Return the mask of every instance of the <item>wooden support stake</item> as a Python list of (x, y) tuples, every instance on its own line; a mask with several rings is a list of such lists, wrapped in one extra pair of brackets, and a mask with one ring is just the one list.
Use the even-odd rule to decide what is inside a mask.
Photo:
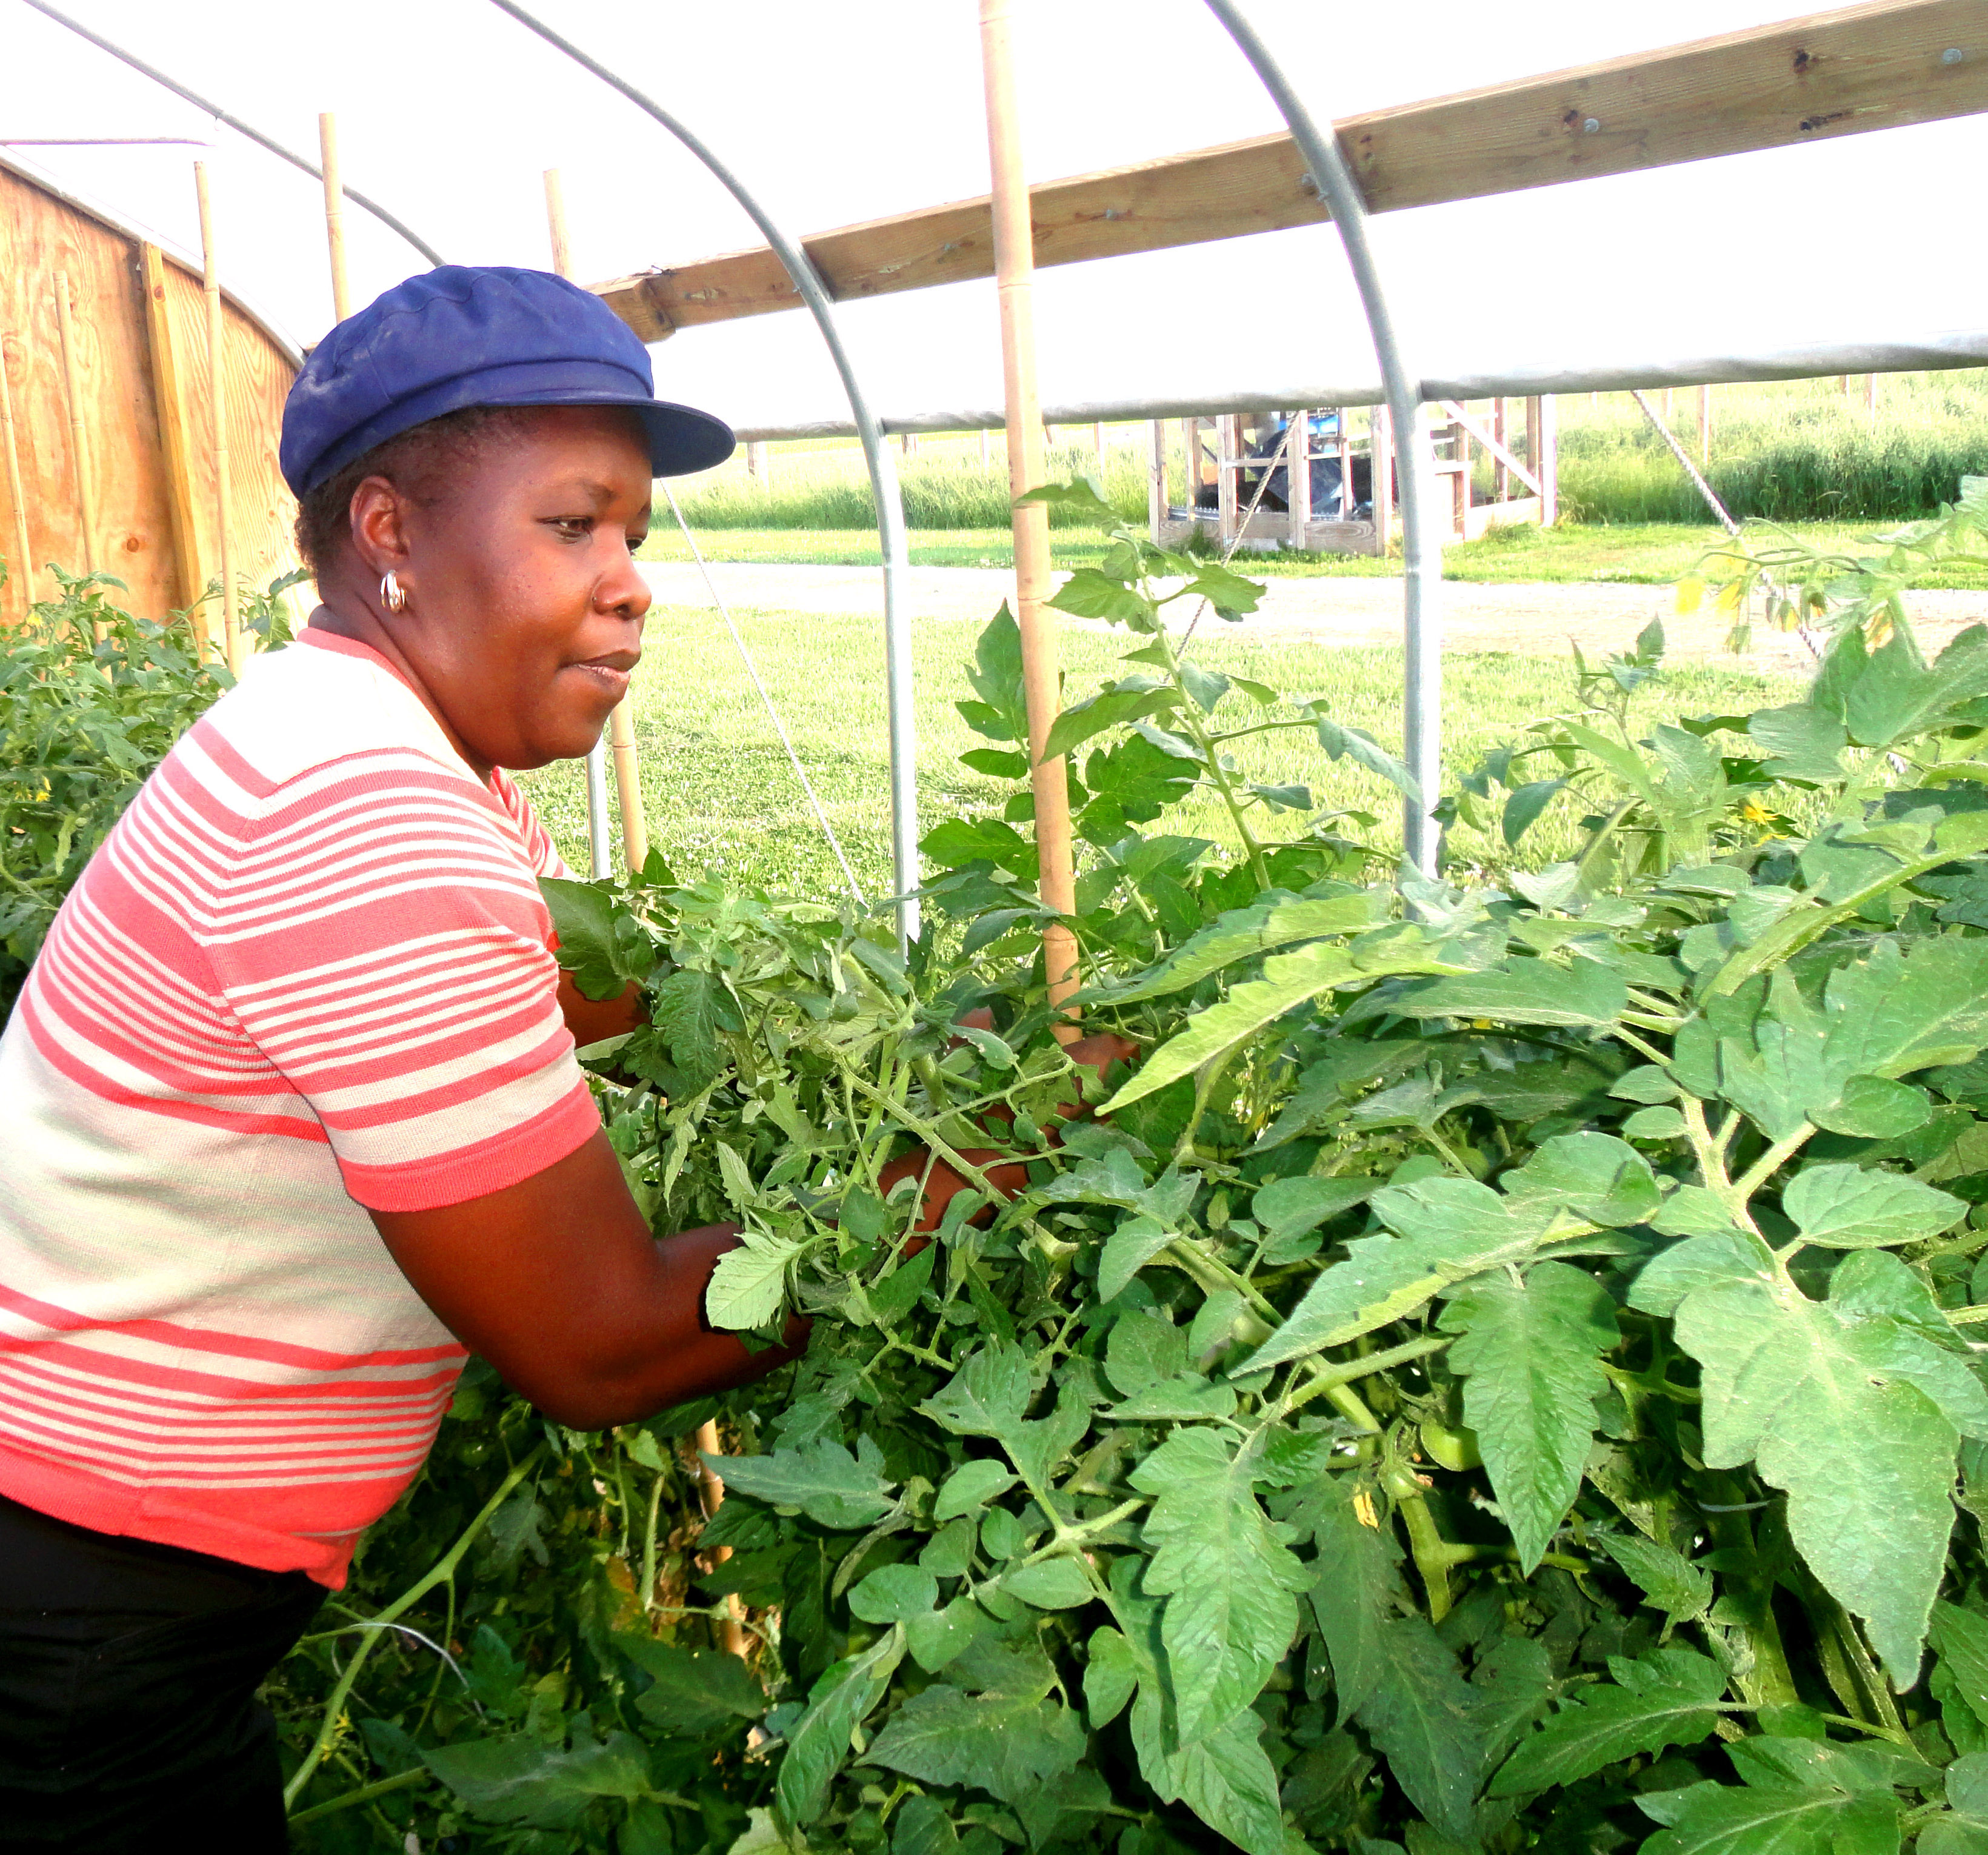
[(32, 556), (10, 382), (7, 375), (5, 340), (0, 337), (0, 452), (3, 452), (5, 476), (13, 518), (13, 570), (10, 577), (21, 591), (22, 622), (30, 618), (34, 594)]
[(1868, 420), (1875, 425), (1879, 408), (1879, 376), (1875, 372), (1865, 375), (1865, 410)]
[(225, 315), (220, 288), (207, 164), (196, 161), (194, 167), (202, 245), (209, 366), (211, 439), (216, 496), (216, 550), (222, 598), (224, 655), (230, 672), (238, 674), (243, 656), (232, 550), (232, 479), (228, 438)]
[(1098, 472), (1101, 480), (1106, 465), (1106, 442), (1104, 424), (1101, 421), (1095, 421), (1093, 428), (1094, 445)]
[(344, 197), (339, 155), (335, 113), (326, 111), (319, 116), (321, 161), (330, 276), (336, 321), (343, 322), (351, 313), (345, 245), (343, 210)]
[(157, 246), (141, 242), (140, 252), (150, 371), (165, 470), (170, 530), (176, 580), (181, 605), (187, 611), (198, 657), (208, 655), (211, 626), (201, 597), (206, 582), (200, 570), (198, 527), (194, 515), (191, 457), (184, 394), (167, 302), (166, 269), (162, 252)]
[(979, 455), (979, 462), (983, 467), (989, 464), (990, 455), (990, 434), (984, 426), (978, 432)]
[(1537, 448), (1537, 472), (1540, 485), (1540, 526), (1552, 527), (1558, 520), (1558, 469), (1557, 403), (1556, 396), (1547, 395), (1532, 401), (1535, 423), (1530, 429)]
[(1371, 415), (1371, 486), (1375, 530), (1374, 554), (1384, 559), (1391, 550), (1395, 513), (1395, 462), (1391, 418), (1384, 403), (1373, 407)]
[[(992, 178), (992, 227), (1002, 338), (1011, 494), (1017, 498), (1043, 482), (1042, 422), (1033, 310), (1033, 250), (1030, 197), (1023, 170), (1013, 63), (1011, 0), (980, 0), (979, 19)], [(1039, 503), (1015, 506), (1013, 520), (1016, 591), (1042, 901), (1063, 918), (1075, 913), (1073, 850), (1065, 760), (1045, 758), (1044, 749), (1060, 705), (1055, 615), (1046, 605), (1052, 570), (1046, 509)], [(1059, 1007), (1080, 986), (1077, 942), (1065, 919), (1043, 929), (1044, 970), (1050, 1003)], [(1074, 1023), (1059, 1022), (1055, 1034), (1067, 1042), (1079, 1034)]]
[(58, 326), (64, 374), (73, 466), (76, 481), (77, 504), (82, 529), (82, 554), (86, 572), (98, 571), (97, 513), (80, 379), (80, 357), (77, 350), (67, 271), (58, 269), (54, 275)]
[(1712, 388), (1709, 384), (1701, 385), (1699, 389), (1699, 435), (1701, 466), (1709, 465), (1712, 424)]
[(1452, 521), (1458, 541), (1469, 540), (1469, 519), (1471, 506), (1471, 476), (1470, 437), (1468, 426), (1459, 418), (1451, 424), (1452, 462)]
[(1310, 491), (1310, 411), (1302, 408), (1290, 413), (1285, 459), (1288, 522), (1287, 546), (1301, 550), (1307, 546), (1308, 529), (1313, 517)]
[(1239, 473), (1235, 466), (1242, 452), (1242, 418), (1239, 415), (1224, 415), (1215, 421), (1217, 435), (1217, 501), (1219, 541), (1225, 553), (1239, 538), (1240, 509)]
[(1163, 545), (1162, 530), (1168, 513), (1167, 468), (1166, 427), (1163, 420), (1150, 421), (1148, 432), (1148, 520), (1150, 537), (1155, 545)]
[(1503, 502), (1510, 495), (1510, 469), (1506, 455), (1511, 442), (1509, 430), (1509, 399), (1500, 395), (1493, 401), (1492, 423), (1493, 452), (1494, 461), (1493, 500)]
[[(716, 1514), (725, 1498), (725, 1484), (707, 1458), (723, 1453), (715, 1420), (702, 1425), (695, 1434), (695, 1446), (699, 1454), (700, 1501), (707, 1521)], [(748, 1643), (741, 1620), (743, 1613), (736, 1593), (727, 1594), (724, 1604), (728, 1614), (721, 1624), (721, 1644), (727, 1653), (743, 1658), (747, 1652)], [(715, 1566), (731, 1557), (731, 1548), (722, 1546), (713, 1549), (709, 1555)], [(652, 1601), (653, 1593), (643, 1593), (644, 1605)]]

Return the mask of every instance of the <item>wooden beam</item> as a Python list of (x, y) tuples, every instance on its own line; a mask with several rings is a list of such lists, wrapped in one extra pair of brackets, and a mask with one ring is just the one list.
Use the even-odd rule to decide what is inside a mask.
[[(1383, 213), (1988, 111), (1988, 0), (1870, 0), (1868, 3), (1460, 94), (1346, 117), (1334, 125), (1373, 212)], [(1279, 134), (1038, 185), (1030, 194), (1038, 267), (1166, 248), (1318, 222), (1327, 218), (1288, 134)], [(993, 275), (991, 202), (982, 196), (825, 232), (802, 240), (833, 297), (864, 298)], [(800, 307), (801, 300), (773, 252), (758, 247), (592, 286), (644, 340), (661, 340), (675, 328)]]
[[(1460, 402), (1445, 400), (1438, 403), (1461, 432), (1474, 439), (1493, 455), (1501, 473), (1516, 474), (1536, 496), (1542, 493), (1540, 482), (1536, 474), (1526, 468), (1497, 436), (1496, 427), (1488, 429), (1472, 417)], [(1503, 411), (1495, 415), (1502, 421)], [(1496, 402), (1501, 409), (1504, 401)]]
[(198, 603), (207, 584), (200, 565), (198, 526), (193, 502), (191, 449), (188, 432), (184, 397), (167, 307), (164, 258), (158, 246), (141, 242), (140, 250), (148, 351), (164, 469), (171, 545), (180, 605), (191, 612), (191, 621), (200, 655), (205, 657), (208, 642), (207, 614)]

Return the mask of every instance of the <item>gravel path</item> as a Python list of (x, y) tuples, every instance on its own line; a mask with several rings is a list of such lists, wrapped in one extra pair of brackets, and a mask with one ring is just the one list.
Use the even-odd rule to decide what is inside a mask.
[[(1675, 614), (1668, 587), (1604, 584), (1491, 584), (1445, 582), (1442, 604), (1445, 648), (1452, 652), (1563, 655), (1570, 641), (1591, 654), (1625, 647), (1652, 617), (1662, 617), (1673, 662), (1719, 662), (1731, 668), (1780, 672), (1800, 671), (1811, 661), (1798, 637), (1756, 628), (1750, 650), (1736, 658), (1725, 649), (1729, 622), (1709, 610), (1685, 617)], [(1401, 593), (1398, 580), (1270, 577), (1264, 604), (1247, 623), (1289, 639), (1361, 647), (1399, 641)], [(881, 610), (880, 570), (870, 567), (719, 562), (709, 569), (722, 597), (735, 611), (874, 614)], [(981, 622), (1013, 593), (1012, 575), (1002, 569), (914, 567), (908, 571), (912, 611), (918, 619)], [(1911, 596), (1909, 606), (1929, 655), (1968, 623), (1988, 621), (1988, 592), (1932, 591)], [(644, 569), (659, 603), (702, 608), (709, 600), (696, 566), (688, 563), (647, 562)], [(1066, 619), (1067, 624), (1104, 629), (1098, 621)]]

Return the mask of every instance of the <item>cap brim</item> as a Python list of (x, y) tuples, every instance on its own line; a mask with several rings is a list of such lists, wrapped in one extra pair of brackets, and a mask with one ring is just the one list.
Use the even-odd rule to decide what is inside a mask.
[(705, 471), (724, 462), (737, 448), (732, 428), (713, 415), (687, 406), (634, 394), (623, 396), (594, 389), (577, 388), (519, 393), (478, 401), (482, 404), (526, 405), (563, 405), (625, 406), (641, 417), (648, 438), (653, 475), (658, 477), (682, 476)]

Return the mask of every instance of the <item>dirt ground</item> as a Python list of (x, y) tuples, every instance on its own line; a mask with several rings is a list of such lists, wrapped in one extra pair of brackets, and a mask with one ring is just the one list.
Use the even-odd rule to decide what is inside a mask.
[[(1449, 652), (1561, 655), (1570, 640), (1590, 654), (1624, 648), (1653, 616), (1662, 618), (1672, 662), (1719, 662), (1733, 669), (1797, 673), (1813, 661), (1799, 637), (1756, 627), (1750, 649), (1736, 658), (1726, 649), (1730, 621), (1709, 610), (1678, 616), (1668, 587), (1601, 584), (1493, 584), (1445, 581), (1440, 590), (1444, 648)], [(1272, 579), (1260, 610), (1246, 622), (1284, 638), (1337, 647), (1397, 643), (1401, 631), (1401, 584), (1395, 579)], [(721, 597), (735, 611), (867, 614), (881, 611), (881, 575), (877, 568), (719, 562), (708, 568)], [(912, 611), (918, 619), (982, 622), (1013, 590), (1006, 570), (915, 567), (908, 570)], [(1930, 655), (1970, 622), (1988, 622), (1988, 592), (1930, 591), (1911, 596), (1908, 608)], [(712, 600), (695, 564), (650, 561), (643, 566), (658, 603), (705, 608)], [(1105, 628), (1097, 621), (1064, 620), (1084, 628)]]

